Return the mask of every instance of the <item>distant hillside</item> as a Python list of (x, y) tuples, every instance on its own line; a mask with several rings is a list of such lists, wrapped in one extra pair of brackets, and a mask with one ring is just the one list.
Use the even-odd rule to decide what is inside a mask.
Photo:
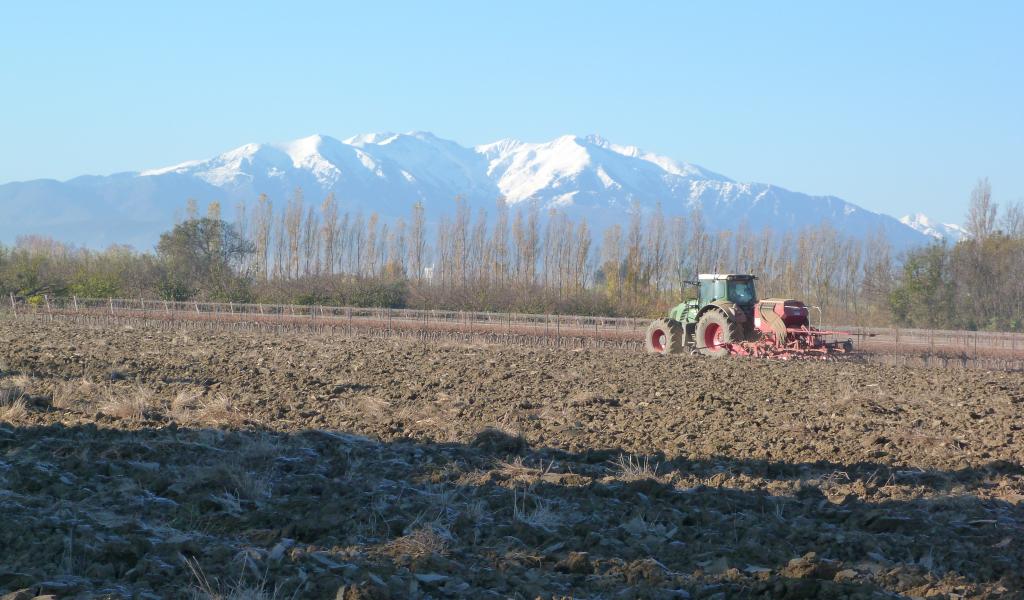
[(11, 242), (18, 234), (37, 233), (91, 246), (124, 243), (148, 249), (182, 211), (186, 198), (195, 198), (201, 204), (220, 199), (228, 217), (236, 202), (254, 202), (260, 193), (267, 193), (275, 203), (283, 203), (298, 185), (309, 202), (317, 203), (332, 190), (345, 210), (376, 212), (386, 219), (408, 214), (412, 203), (422, 201), (433, 219), (450, 209), (457, 194), (474, 207), (491, 208), (499, 195), (515, 206), (531, 200), (587, 220), (594, 229), (625, 221), (634, 201), (648, 212), (659, 204), (667, 216), (686, 215), (699, 208), (709, 229), (731, 229), (743, 222), (752, 230), (769, 227), (780, 233), (826, 222), (848, 235), (860, 237), (881, 230), (898, 250), (928, 242), (933, 233), (831, 196), (810, 196), (768, 184), (737, 182), (697, 166), (594, 137), (565, 136), (540, 144), (509, 139), (469, 148), (422, 131), (405, 134), (366, 134), (342, 140), (317, 135), (279, 144), (248, 144), (209, 159), (191, 161), (168, 167), (103, 176), (84, 176), (66, 181), (40, 180), (0, 184), (0, 206), (3, 212), (0, 240)]

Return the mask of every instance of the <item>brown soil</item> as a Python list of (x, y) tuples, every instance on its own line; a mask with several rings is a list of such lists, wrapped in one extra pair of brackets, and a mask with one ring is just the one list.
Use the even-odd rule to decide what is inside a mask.
[(504, 598), (886, 598), (890, 597), (1017, 598), (1024, 596), (1024, 374), (889, 368), (860, 364), (701, 359), (594, 350), (576, 352), (484, 346), (429, 346), (404, 340), (111, 328), (10, 319), (0, 321), (0, 593), (78, 597), (372, 598), (443, 597)]

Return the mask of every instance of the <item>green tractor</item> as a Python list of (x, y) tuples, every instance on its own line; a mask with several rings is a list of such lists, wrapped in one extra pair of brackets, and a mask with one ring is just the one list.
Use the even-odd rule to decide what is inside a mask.
[(754, 285), (755, 276), (743, 274), (700, 274), (697, 281), (687, 282), (698, 287), (698, 298), (686, 300), (672, 309), (667, 317), (653, 321), (646, 331), (645, 346), (649, 353), (676, 354), (686, 351), (717, 358), (732, 355), (783, 359), (802, 358), (831, 359), (840, 354), (850, 354), (853, 350), (852, 340), (838, 341), (833, 337), (850, 333), (841, 331), (824, 331), (810, 326), (808, 308), (802, 301), (776, 298), (759, 300)]
[(740, 274), (700, 274), (697, 281), (686, 282), (698, 286), (698, 298), (687, 299), (673, 308), (667, 318), (657, 319), (649, 325), (645, 339), (645, 346), (650, 353), (674, 354), (686, 351), (717, 357), (729, 354), (729, 344), (754, 338), (754, 312), (757, 300), (753, 276)]

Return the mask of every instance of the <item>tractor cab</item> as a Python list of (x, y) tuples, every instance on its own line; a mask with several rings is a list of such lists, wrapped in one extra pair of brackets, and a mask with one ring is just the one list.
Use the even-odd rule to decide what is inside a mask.
[(699, 302), (701, 306), (706, 306), (718, 301), (727, 301), (749, 310), (757, 303), (757, 296), (754, 284), (755, 277), (751, 275), (731, 274), (700, 274), (698, 278), (699, 292)]
[(694, 329), (699, 318), (708, 308), (716, 303), (732, 303), (752, 319), (755, 306), (758, 300), (754, 282), (756, 278), (752, 275), (738, 274), (700, 274), (697, 281), (686, 282), (698, 286), (698, 297), (685, 300), (670, 311), (669, 318), (690, 325), (690, 330)]

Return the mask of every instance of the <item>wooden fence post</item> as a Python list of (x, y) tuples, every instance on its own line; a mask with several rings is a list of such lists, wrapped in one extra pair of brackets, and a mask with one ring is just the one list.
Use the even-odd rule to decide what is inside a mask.
[(14, 316), (17, 316), (17, 312), (15, 299), (14, 298), (13, 293), (10, 293), (10, 300), (12, 309)]

